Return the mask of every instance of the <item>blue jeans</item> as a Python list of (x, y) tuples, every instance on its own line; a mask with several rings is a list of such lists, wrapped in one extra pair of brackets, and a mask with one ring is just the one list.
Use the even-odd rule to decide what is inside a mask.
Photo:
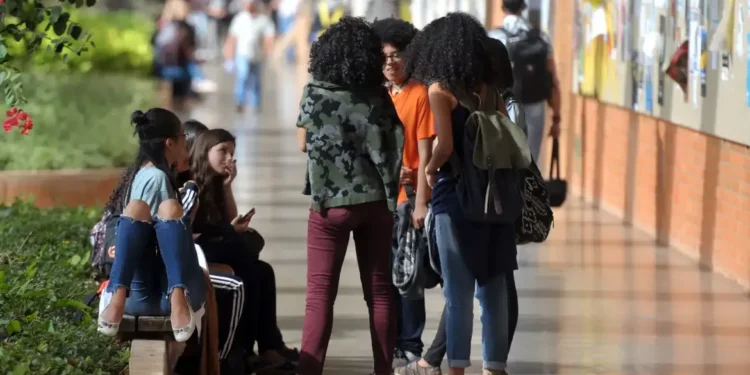
[[(398, 289), (394, 286), (394, 293), (399, 304), (400, 312), (397, 317), (398, 321), (397, 328), (397, 335), (396, 348), (409, 352), (421, 358), (423, 348), (423, 342), (421, 338), (426, 324), (426, 316), (425, 301), (424, 297), (417, 299), (410, 299), (402, 296)], [(398, 213), (394, 217), (394, 224), (392, 246), (394, 252), (398, 249), (399, 243), (398, 232), (399, 220)]]
[(200, 80), (205, 78), (205, 76), (199, 65), (194, 61), (189, 61), (185, 66), (173, 65), (165, 66), (161, 67), (160, 76), (163, 78), (171, 80)]
[[(466, 368), (470, 366), (470, 357), (473, 322), (473, 301), (476, 279), (466, 265), (459, 249), (459, 238), (451, 217), (447, 214), (436, 214), (435, 221), (438, 247), (444, 283), (443, 290), (446, 300), (446, 324), (448, 365), (455, 368)], [(503, 370), (506, 366), (509, 349), (508, 298), (505, 274), (501, 274), (492, 278), (485, 284), (476, 288), (476, 296), (482, 308), (482, 335), (484, 368), (491, 370)]]
[[(190, 229), (183, 220), (163, 220), (156, 217), (153, 222), (138, 221), (122, 215), (117, 222), (115, 241), (115, 256), (112, 267), (107, 292), (113, 293), (119, 286), (129, 288), (129, 294), (126, 302), (125, 313), (138, 316), (147, 315), (168, 315), (171, 311), (169, 296), (175, 287), (183, 287), (193, 311), (199, 310), (205, 301), (206, 289), (203, 270), (200, 268)], [(159, 251), (155, 251), (158, 243)]]
[(235, 100), (237, 105), (246, 105), (248, 101), (251, 108), (256, 109), (260, 109), (261, 99), (261, 86), (262, 64), (258, 62), (249, 62), (245, 57), (237, 57), (235, 60), (235, 85), (234, 90)]
[(402, 296), (399, 296), (401, 304), (400, 305), (401, 309), (399, 317), (398, 334), (396, 347), (404, 351), (406, 351), (421, 357), (423, 349), (422, 335), (425, 327), (426, 319), (425, 298), (414, 300), (408, 299)]
[[(278, 20), (279, 34), (283, 35), (289, 32), (292, 28), (296, 19), (296, 15), (292, 15), (290, 16), (278, 16)], [(293, 47), (289, 47), (285, 52), (286, 58), (289, 63), (295, 62), (295, 50)]]
[(530, 151), (535, 161), (539, 161), (540, 152), (544, 136), (545, 122), (545, 108), (546, 102), (527, 104), (523, 106), (525, 119), (527, 127), (527, 139)]
[(209, 25), (209, 15), (202, 11), (194, 11), (189, 14), (186, 21), (192, 26), (195, 32), (197, 47), (200, 49), (206, 48), (208, 43)]

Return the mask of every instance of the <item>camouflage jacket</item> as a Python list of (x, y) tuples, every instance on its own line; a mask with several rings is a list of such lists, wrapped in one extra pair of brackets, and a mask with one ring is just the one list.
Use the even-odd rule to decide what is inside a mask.
[(386, 199), (390, 209), (395, 212), (397, 202), (404, 136), (402, 123), (386, 90), (369, 93), (357, 93), (333, 84), (314, 80), (306, 85), (302, 96), (297, 126), (307, 130), (307, 151), (308, 157), (305, 194), (311, 195), (313, 210), (359, 204)]

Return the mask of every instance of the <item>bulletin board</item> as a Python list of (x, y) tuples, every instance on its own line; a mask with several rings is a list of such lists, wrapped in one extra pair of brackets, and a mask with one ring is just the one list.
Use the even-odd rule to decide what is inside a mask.
[[(577, 0), (574, 46), (576, 54), (573, 88), (574, 92), (595, 97), (604, 102), (625, 107), (693, 129), (750, 146), (750, 41), (750, 19), (748, 15), (750, 0)], [(684, 88), (665, 73), (674, 55), (687, 40), (687, 80)]]

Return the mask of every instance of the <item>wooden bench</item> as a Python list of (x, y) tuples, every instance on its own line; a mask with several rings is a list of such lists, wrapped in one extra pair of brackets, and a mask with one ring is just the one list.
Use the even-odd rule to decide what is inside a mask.
[[(124, 315), (117, 336), (124, 341), (131, 341), (131, 346), (129, 364), (129, 375), (169, 375), (178, 358), (170, 358), (170, 353), (174, 357), (179, 357), (185, 345), (174, 340), (170, 316), (141, 316), (137, 317), (129, 315)], [(229, 274), (234, 274), (232, 268), (226, 265), (212, 263), (208, 265), (211, 271)]]
[(170, 318), (166, 316), (141, 316), (137, 317), (125, 315), (121, 322), (118, 335), (121, 340), (132, 340), (129, 364), (129, 374), (134, 375), (169, 375), (171, 371), (170, 350), (175, 343)]

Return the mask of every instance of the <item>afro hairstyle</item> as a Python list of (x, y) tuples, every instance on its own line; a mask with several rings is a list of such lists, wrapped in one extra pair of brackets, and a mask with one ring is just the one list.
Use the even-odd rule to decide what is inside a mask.
[(385, 18), (387, 19), (377, 20), (373, 23), (373, 28), (380, 38), (383, 44), (391, 44), (399, 51), (405, 51), (407, 47), (418, 33), (418, 31), (411, 23), (395, 18)]
[(309, 71), (314, 79), (331, 83), (350, 89), (374, 89), (383, 85), (385, 81), (382, 71), (385, 60), (380, 39), (370, 24), (363, 19), (346, 16), (342, 18), (324, 32), (312, 46), (310, 53)]
[(486, 30), (473, 16), (462, 12), (454, 12), (435, 20), (428, 24), (414, 39), (407, 49), (405, 71), (406, 75), (427, 85), (438, 83), (445, 89), (456, 95), (468, 95), (476, 90), (483, 84), (490, 84), (497, 85), (502, 73), (499, 64), (491, 58), (499, 54), (493, 52)]

